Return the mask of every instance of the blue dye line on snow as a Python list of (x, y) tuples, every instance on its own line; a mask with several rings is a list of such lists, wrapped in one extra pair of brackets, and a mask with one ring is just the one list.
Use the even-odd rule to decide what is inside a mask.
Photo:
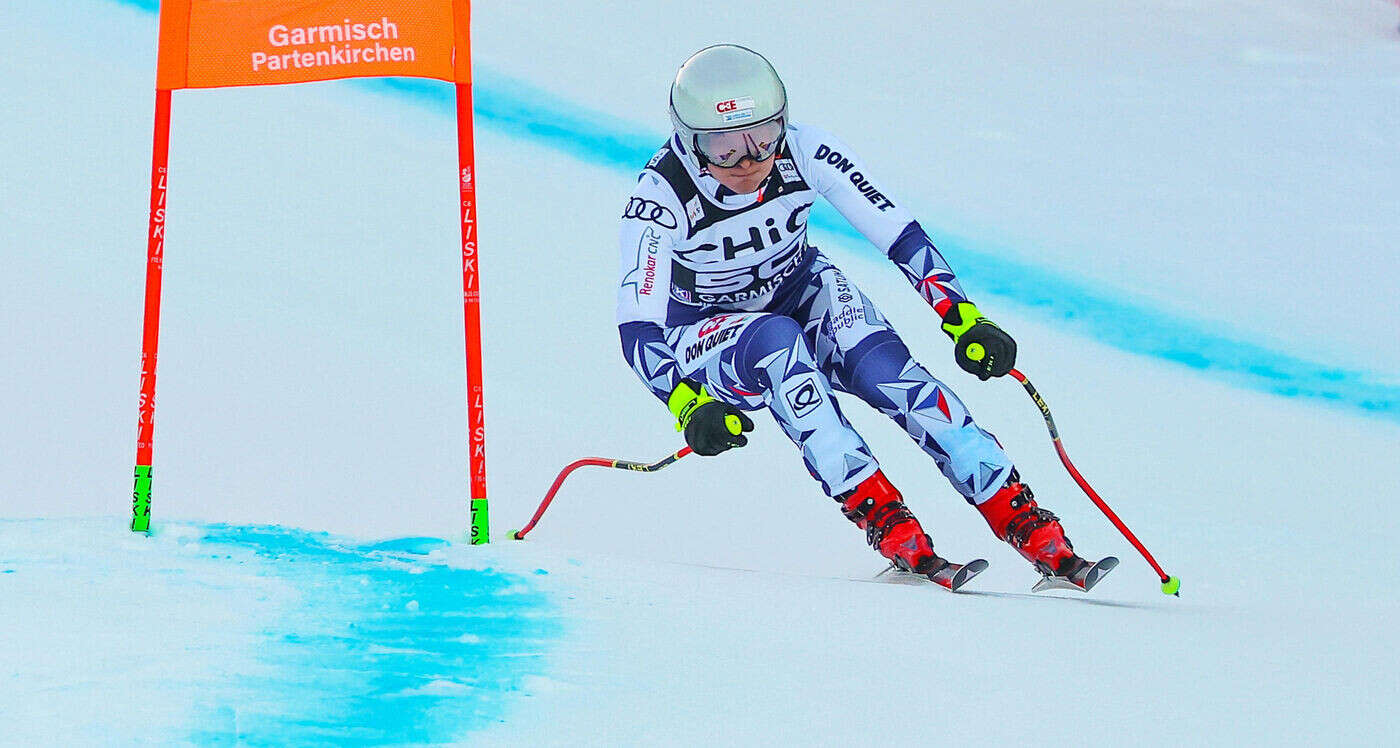
[[(1118, 294), (1095, 288), (1066, 274), (1010, 258), (1016, 255), (967, 237), (953, 236), (934, 230), (935, 239), (966, 284), (1030, 308), (1080, 334), (1122, 350), (1180, 364), (1242, 387), (1285, 397), (1312, 400), (1400, 422), (1400, 386), (1384, 383), (1372, 374), (1323, 365), (1217, 332), (1205, 323), (1141, 305)], [(664, 135), (641, 130), (616, 118), (562, 101), (544, 90), (477, 64), (474, 69), (473, 95), (476, 122), (512, 136), (557, 149), (579, 160), (635, 175), (664, 140)], [(447, 115), (455, 113), (454, 89), (450, 84), (425, 79), (395, 78), (347, 80), (348, 85), (403, 97)], [(863, 237), (824, 203), (811, 214), (811, 227), (843, 237), (857, 247), (866, 247)], [(115, 0), (154, 12), (159, 0)]]
[[(1015, 256), (969, 238), (935, 231), (937, 242), (966, 284), (1032, 309), (1098, 341), (1126, 351), (1177, 363), (1250, 389), (1286, 397), (1313, 399), (1400, 421), (1400, 387), (1386, 385), (1363, 373), (1325, 366), (1214, 332), (1201, 323), (1139, 305), (1093, 288), (1060, 272), (1008, 258)], [(587, 162), (635, 174), (661, 144), (665, 136), (631, 129), (614, 118), (564, 103), (539, 88), (477, 66), (474, 84), (474, 104), (477, 123), (551, 147)], [(370, 79), (353, 81), (360, 88), (403, 95), (449, 115), (456, 110), (453, 87), (434, 81), (415, 79)], [(839, 236), (858, 247), (870, 247), (863, 237), (829, 206), (822, 204), (812, 213), (811, 227)]]
[(523, 679), (543, 672), (542, 649), (559, 631), (547, 597), (529, 587), (528, 579), (488, 569), (460, 569), (433, 562), (423, 555), (448, 544), (433, 538), (408, 538), (367, 545), (346, 544), (329, 535), (278, 527), (210, 525), (199, 542), (202, 549), (226, 548), (230, 558), (295, 587), (301, 604), (263, 627), (255, 665), (230, 675), (232, 683), (211, 685), (211, 702), (189, 738), (194, 743), (271, 745), (308, 744), (360, 745), (442, 743), (461, 739), (465, 732), (499, 720), (507, 699), (521, 688)]

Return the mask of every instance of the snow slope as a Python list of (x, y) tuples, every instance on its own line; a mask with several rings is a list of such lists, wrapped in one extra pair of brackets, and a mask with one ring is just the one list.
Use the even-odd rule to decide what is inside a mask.
[(203, 526), (168, 523), (152, 538), (114, 532), (112, 519), (70, 521), (40, 520), (0, 522), (0, 573), (7, 605), (0, 615), (8, 635), (0, 646), (8, 743), (23, 745), (144, 741), (271, 745), (310, 741), (356, 744), (443, 742), (495, 720), (512, 693), (541, 681), (543, 647), (559, 630), (552, 605), (523, 578), (480, 566), (480, 555), (449, 566), (441, 560), (446, 542), (424, 537), (356, 545), (322, 534), (273, 527)]
[[(1351, 404), (1330, 408), (1094, 337), (1060, 311), (997, 292), (997, 269), (1023, 266), (1129, 303), (1127, 322), (1229, 319), (1226, 338), (1346, 371), (1386, 393), (1399, 379), (1395, 114), (1400, 70), (1392, 7), (1359, 0), (1329, 5), (1240, 1), (887, 7), (853, 18), (790, 3), (714, 5), (714, 18), (744, 18), (732, 39), (766, 51), (785, 75), (797, 114), (851, 140), (933, 232), (993, 261), (970, 275), (969, 292), (1021, 343), (1022, 365), (1049, 401), (1074, 460), (1184, 585), (1180, 601), (1156, 593), (1154, 577), (1061, 471), (1034, 408), (1013, 382), (978, 383), (956, 371), (928, 312), (895, 270), (833, 226), (816, 239), (883, 308), (920, 358), (954, 384), (1086, 554), (1118, 554), (1125, 562), (1089, 599), (1026, 598), (1033, 575), (946, 487), (930, 463), (876, 413), (846, 408), (947, 555), (991, 559), (974, 596), (863, 582), (880, 564), (810, 480), (781, 434), (761, 421), (752, 446), (714, 461), (690, 458), (654, 476), (581, 471), (528, 542), (478, 548), (420, 540), (463, 538), (465, 466), (451, 128), (431, 98), (390, 86), (349, 83), (176, 94), (155, 478), (156, 535), (132, 539), (123, 527), (131, 467), (155, 25), (151, 11), (125, 3), (6, 3), (0, 12), (5, 71), (3, 250), (11, 281), (3, 298), (6, 402), (1, 465), (22, 480), (0, 511), (0, 624), (15, 634), (0, 651), (0, 711), (16, 742), (160, 741), (653, 743), (786, 742), (1003, 744), (1035, 738), (1051, 743), (1374, 744), (1396, 729), (1395, 533), (1389, 475), (1400, 436), (1396, 420)], [(503, 104), (554, 97), (558, 115), (593, 111), (591, 126), (618, 134), (613, 151), (584, 144), (534, 112), (488, 119), (479, 135), (490, 474), (496, 530), (525, 521), (560, 465), (586, 453), (648, 459), (675, 449), (677, 438), (619, 358), (611, 317), (615, 218), (634, 171), (608, 159), (664, 132), (663, 90), (676, 64), (715, 33), (685, 19), (695, 6), (600, 7), (542, 24), (538, 3), (481, 4), (474, 17), (478, 65)], [(129, 714), (100, 707), (133, 690), (151, 698)], [(121, 657), (125, 629), (146, 632), (141, 659)], [(483, 629), (475, 617), (498, 613), (513, 625)], [(444, 584), (415, 587), (414, 568)]]

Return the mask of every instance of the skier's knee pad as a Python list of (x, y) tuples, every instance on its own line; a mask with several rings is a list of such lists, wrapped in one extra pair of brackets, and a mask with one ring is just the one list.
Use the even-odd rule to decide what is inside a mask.
[(785, 372), (773, 373), (773, 362), (769, 360), (774, 352), (796, 350), (798, 361), (789, 362), (784, 358), (783, 364), (792, 363), (805, 364), (808, 370), (814, 369), (815, 365), (801, 327), (795, 320), (786, 316), (769, 314), (762, 316), (750, 323), (742, 333), (735, 347), (734, 366), (742, 382), (753, 387), (767, 389), (776, 385)]
[(868, 336), (846, 353), (837, 373), (840, 380), (850, 392), (869, 402), (872, 397), (885, 397), (878, 391), (878, 385), (900, 381), (902, 374), (913, 359), (906, 346), (894, 332), (887, 330), (878, 330)]

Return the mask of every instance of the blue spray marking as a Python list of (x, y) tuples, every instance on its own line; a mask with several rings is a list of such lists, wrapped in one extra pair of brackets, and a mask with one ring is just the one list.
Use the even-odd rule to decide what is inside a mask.
[[(1059, 326), (1119, 349), (1180, 364), (1245, 388), (1291, 398), (1306, 398), (1400, 421), (1400, 387), (1379, 382), (1373, 375), (1314, 363), (1249, 342), (1224, 335), (1201, 322), (1155, 310), (1092, 287), (1063, 273), (1010, 259), (1017, 255), (966, 237), (936, 231), (938, 244), (967, 284), (1058, 321)], [(474, 71), (474, 104), (477, 123), (560, 150), (580, 160), (635, 174), (664, 141), (664, 135), (643, 132), (602, 114), (562, 102), (546, 91), (478, 65)], [(453, 88), (440, 82), (416, 79), (365, 79), (348, 83), (359, 88), (404, 96), (446, 115), (456, 112)], [(862, 236), (824, 202), (811, 214), (811, 228), (838, 236), (855, 247), (870, 247)]]
[[(1017, 255), (972, 239), (934, 231), (938, 244), (966, 284), (1024, 306), (1077, 333), (1122, 350), (1180, 364), (1241, 387), (1286, 397), (1307, 399), (1400, 422), (1400, 386), (1382, 381), (1372, 374), (1323, 365), (1223, 334), (1211, 324), (1143, 306), (1114, 292), (1097, 289), (1069, 275), (1012, 259)], [(474, 67), (473, 93), (475, 122), (509, 135), (556, 149), (574, 158), (634, 175), (664, 141), (664, 135), (642, 130), (610, 116), (562, 101), (551, 93), (477, 63)], [(456, 111), (453, 86), (433, 80), (396, 78), (348, 80), (340, 84), (399, 96), (451, 117)], [(810, 226), (850, 241), (853, 247), (868, 246), (861, 236), (827, 205), (813, 211)], [(115, 0), (154, 12), (158, 0)]]
[(291, 582), (300, 596), (300, 605), (262, 626), (256, 662), (228, 675), (228, 682), (208, 684), (210, 700), (189, 739), (195, 743), (271, 745), (443, 743), (461, 739), (465, 732), (499, 720), (507, 699), (521, 689), (523, 679), (543, 672), (542, 649), (559, 631), (546, 597), (530, 588), (528, 579), (495, 571), (453, 568), (433, 562), (424, 555), (448, 544), (433, 538), (409, 538), (357, 546), (328, 535), (277, 527), (210, 525), (198, 547), (214, 556), (248, 564), (252, 573), (267, 569), (279, 583)]

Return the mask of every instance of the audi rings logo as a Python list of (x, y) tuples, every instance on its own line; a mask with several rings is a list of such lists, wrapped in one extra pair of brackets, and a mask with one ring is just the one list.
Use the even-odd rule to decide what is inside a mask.
[(799, 386), (786, 394), (786, 398), (793, 411), (795, 417), (800, 418), (815, 410), (823, 401), (819, 390), (814, 379), (809, 378)]
[(669, 208), (656, 202), (632, 196), (624, 210), (623, 219), (635, 219), (653, 223), (668, 229), (676, 229), (678, 225), (675, 215)]

